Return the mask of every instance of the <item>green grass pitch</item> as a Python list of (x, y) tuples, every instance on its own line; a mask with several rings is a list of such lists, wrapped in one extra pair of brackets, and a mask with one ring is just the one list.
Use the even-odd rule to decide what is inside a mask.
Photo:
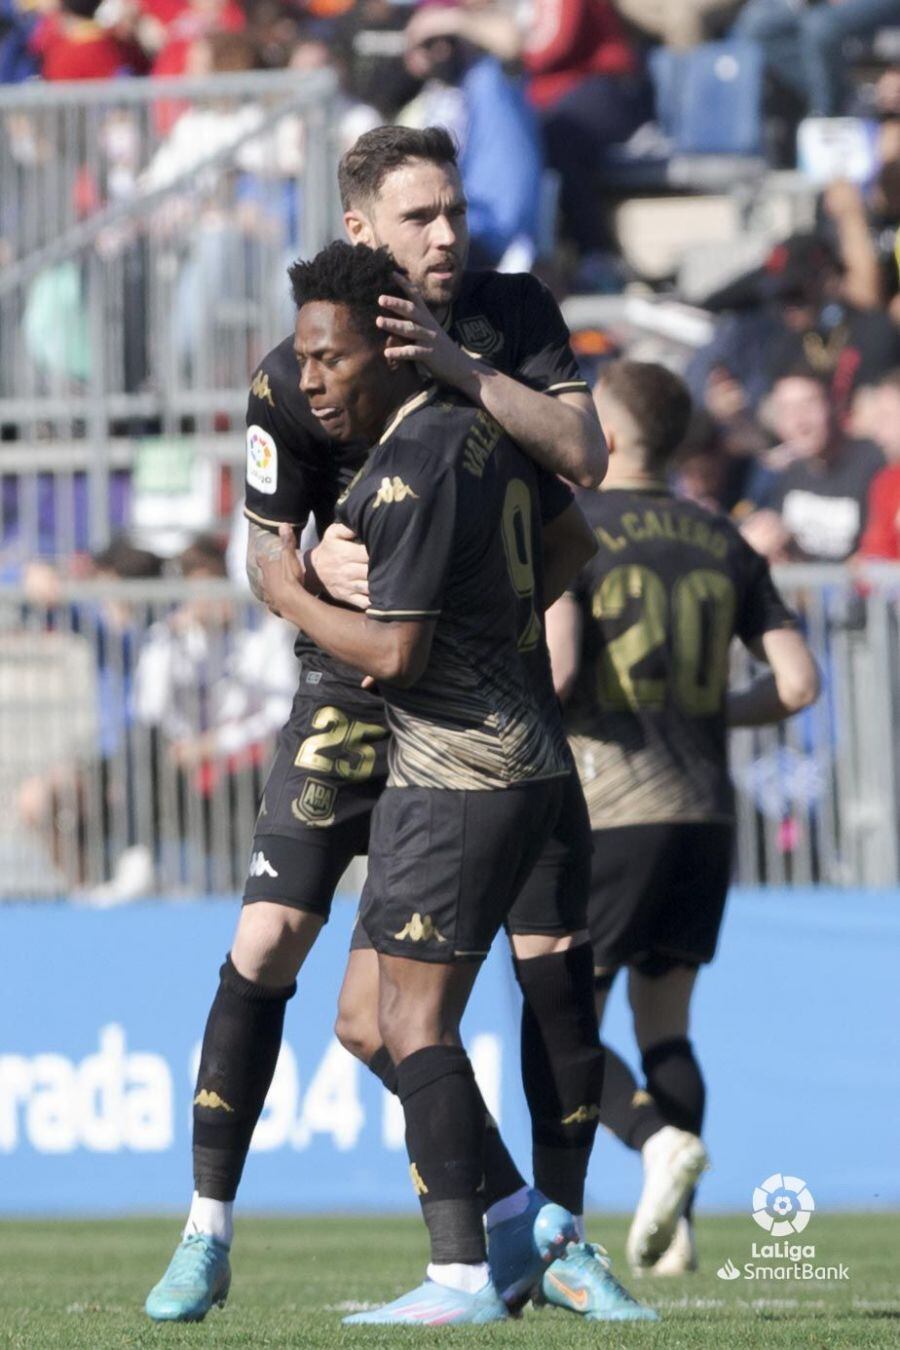
[[(213, 1309), (201, 1326), (154, 1325), (142, 1314), (143, 1299), (166, 1265), (178, 1235), (178, 1220), (156, 1218), (101, 1221), (8, 1221), (0, 1223), (0, 1345), (31, 1350), (105, 1350), (112, 1347), (323, 1347), (445, 1346), (449, 1344), (548, 1350), (558, 1347), (653, 1347), (739, 1350), (743, 1347), (900, 1347), (900, 1295), (897, 1258), (900, 1221), (892, 1214), (816, 1216), (802, 1240), (817, 1244), (816, 1262), (848, 1265), (851, 1279), (842, 1283), (722, 1282), (714, 1272), (729, 1256), (737, 1265), (750, 1258), (750, 1242), (767, 1240), (747, 1216), (701, 1218), (698, 1230), (702, 1271), (690, 1278), (633, 1282), (630, 1286), (658, 1308), (663, 1318), (657, 1325), (588, 1324), (559, 1310), (527, 1311), (520, 1320), (483, 1328), (341, 1328), (341, 1313), (361, 1304), (386, 1300), (419, 1282), (425, 1263), (424, 1235), (418, 1219), (367, 1217), (240, 1218), (234, 1250), (232, 1292), (225, 1310)], [(588, 1235), (606, 1242), (619, 1274), (624, 1275), (625, 1218), (591, 1220)]]

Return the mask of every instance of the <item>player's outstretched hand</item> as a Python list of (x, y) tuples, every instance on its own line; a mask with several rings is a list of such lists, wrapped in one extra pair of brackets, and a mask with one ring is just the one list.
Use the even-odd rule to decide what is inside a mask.
[(269, 545), (257, 551), (257, 560), (265, 602), (274, 613), (281, 615), (286, 601), (290, 595), (303, 587), (303, 571), (297, 554), (295, 535), (292, 525), (282, 524), (279, 530), (279, 547), (277, 551)]
[(407, 298), (384, 295), (379, 296), (379, 304), (387, 313), (378, 316), (378, 328), (392, 335), (396, 342), (387, 348), (385, 355), (390, 361), (411, 360), (423, 365), (437, 381), (454, 386), (459, 386), (468, 374), (471, 360), (440, 326), (425, 304), (416, 288), (401, 274), (395, 272), (395, 279)]
[(349, 527), (336, 521), (326, 529), (322, 539), (311, 551), (312, 564), (319, 581), (332, 599), (363, 610), (368, 608), (369, 600), (368, 577), (368, 555), (364, 544), (360, 542)]

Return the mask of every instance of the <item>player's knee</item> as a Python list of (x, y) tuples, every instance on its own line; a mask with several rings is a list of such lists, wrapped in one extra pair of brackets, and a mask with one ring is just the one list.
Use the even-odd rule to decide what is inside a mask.
[(353, 1056), (365, 1063), (369, 1063), (376, 1052), (382, 1044), (382, 1040), (378, 1025), (378, 1018), (370, 1011), (342, 1002), (339, 1004), (335, 1027), (335, 1034), (341, 1045)]
[(322, 918), (273, 902), (261, 901), (245, 905), (242, 910), (231, 953), (234, 966), (244, 978), (265, 985), (283, 985), (294, 980), (322, 925)]

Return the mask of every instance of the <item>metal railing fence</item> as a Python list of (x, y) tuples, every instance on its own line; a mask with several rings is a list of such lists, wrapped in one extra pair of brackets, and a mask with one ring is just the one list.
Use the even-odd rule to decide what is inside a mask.
[[(194, 897), (242, 888), (257, 805), (277, 731), (287, 718), (298, 675), (290, 630), (230, 583), (162, 581), (65, 585), (60, 602), (49, 609), (32, 606), (20, 589), (0, 589), (0, 899), (83, 897), (102, 904), (141, 894)], [(855, 577), (839, 566), (784, 568), (778, 582), (799, 612), (823, 670), (824, 688), (820, 703), (783, 727), (734, 734), (731, 765), (737, 789), (738, 836), (735, 878), (744, 884), (886, 886), (900, 883), (900, 799), (898, 783), (900, 567), (872, 568)], [(748, 661), (736, 655), (735, 681), (744, 679)]]
[(202, 79), (113, 81), (0, 88), (0, 434), (23, 456), (33, 445), (78, 446), (90, 459), (89, 525), (92, 545), (102, 545), (108, 534), (104, 482), (111, 442), (122, 437), (214, 436), (242, 422), (250, 373), (260, 358), (291, 329), (292, 315), (286, 269), (295, 256), (314, 253), (338, 232), (340, 217), (336, 186), (336, 83), (330, 71), (226, 74)]

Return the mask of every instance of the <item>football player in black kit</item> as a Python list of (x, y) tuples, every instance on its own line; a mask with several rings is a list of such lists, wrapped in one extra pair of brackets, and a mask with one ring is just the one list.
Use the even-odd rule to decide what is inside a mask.
[[(674, 497), (665, 483), (669, 459), (684, 435), (691, 409), (689, 392), (676, 376), (657, 364), (621, 361), (604, 369), (594, 394), (611, 450), (610, 473), (601, 491), (579, 498), (600, 547), (570, 590), (547, 617), (556, 686), (565, 700), (565, 720), (591, 814), (594, 848), (589, 914), (599, 1020), (618, 971), (627, 967), (628, 989), (644, 1077), (640, 1087), (624, 1062), (608, 1048), (601, 1122), (642, 1156), (645, 1183), (626, 1244), (634, 1271), (681, 1275), (696, 1265), (690, 1214), (693, 1187), (708, 1160), (701, 1139), (706, 1087), (688, 1034), (691, 997), (699, 968), (714, 956), (731, 874), (735, 806), (727, 762), (727, 725), (755, 725), (782, 720), (811, 703), (819, 689), (815, 661), (760, 557), (728, 519)], [(729, 652), (735, 636), (772, 669), (749, 688), (728, 693)]]
[[(194, 1104), (195, 1193), (185, 1237), (168, 1271), (148, 1299), (147, 1311), (158, 1320), (196, 1319), (227, 1294), (232, 1207), (249, 1143), (275, 1068), (287, 1001), (296, 989), (295, 978), (328, 913), (336, 882), (354, 854), (367, 852), (370, 813), (386, 778), (387, 731), (381, 699), (361, 687), (358, 670), (326, 656), (300, 636), (300, 688), (261, 803), (242, 915), (206, 1028)], [(537, 463), (581, 483), (598, 482), (605, 469), (605, 449), (588, 392), (580, 378), (557, 307), (542, 286), (530, 277), (467, 276), (465, 208), (452, 142), (440, 129), (382, 128), (363, 137), (341, 164), (341, 183), (348, 234), (358, 243), (388, 242), (413, 288), (383, 296), (386, 314), (378, 322), (393, 337), (395, 362), (414, 360), (493, 415)], [(314, 414), (301, 392), (290, 338), (271, 353), (254, 376), (248, 412), (247, 514), (251, 523), (247, 571), (260, 594), (260, 558), (280, 556), (279, 525), (301, 529), (311, 513), (325, 541), (303, 557), (306, 589), (364, 607), (367, 603), (364, 550), (345, 541), (349, 531), (330, 525), (337, 496), (362, 460), (365, 447), (339, 446), (341, 412), (319, 405)], [(534, 1120), (535, 1180), (578, 1214), (597, 1112), (587, 1109), (563, 1130), (547, 1121), (548, 1080), (540, 1058), (560, 1034), (560, 1011), (586, 952), (573, 952), (570, 938), (550, 933), (517, 938), (516, 965), (524, 996), (523, 1027), (541, 1025), (523, 1072)], [(352, 956), (341, 1036), (394, 1091), (397, 1071), (371, 1028), (377, 997), (375, 953), (361, 949)], [(491, 1127), (485, 1154), (487, 1219), (491, 1229), (530, 1231), (542, 1199), (526, 1185)], [(550, 569), (591, 549), (570, 505), (542, 531)], [(586, 1299), (572, 1275), (575, 1297), (546, 1286), (547, 1297), (574, 1310), (604, 1316), (604, 1299)], [(510, 1302), (527, 1295), (526, 1277), (510, 1268), (496, 1278)], [(548, 859), (548, 883), (567, 890), (573, 861)], [(490, 361), (462, 350), (456, 339), (490, 353)], [(559, 840), (558, 855), (575, 854), (570, 841)]]

